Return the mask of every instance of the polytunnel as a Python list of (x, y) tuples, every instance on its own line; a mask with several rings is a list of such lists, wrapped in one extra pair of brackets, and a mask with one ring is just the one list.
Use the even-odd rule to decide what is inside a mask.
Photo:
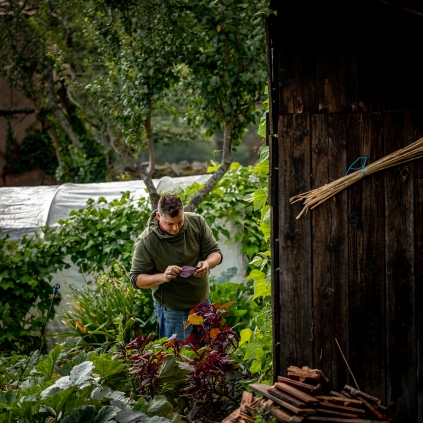
[[(0, 188), (0, 225), (1, 237), (8, 233), (10, 240), (18, 240), (25, 234), (34, 234), (41, 226), (54, 227), (59, 220), (67, 218), (71, 210), (84, 208), (89, 198), (96, 201), (103, 196), (108, 202), (121, 197), (122, 193), (129, 191), (131, 196), (136, 200), (142, 197), (148, 198), (145, 183), (140, 180), (127, 181), (80, 184), (68, 183), (56, 186), (12, 187)], [(70, 286), (80, 289), (84, 286), (89, 275), (83, 275), (69, 259), (70, 268), (55, 273), (51, 282), (52, 286), (59, 282), (62, 300), (56, 311), (56, 317), (46, 326), (50, 345), (54, 343), (54, 333), (66, 330), (59, 316), (72, 305), (67, 297), (71, 292)], [(225, 281), (241, 282), (245, 275), (246, 266), (243, 256), (240, 252), (242, 248), (241, 242), (227, 242), (220, 240), (219, 244), (224, 258), (223, 263), (210, 271), (211, 275), (216, 278), (216, 282)], [(197, 175), (172, 178), (166, 177), (152, 180), (159, 193), (171, 191), (177, 188), (185, 188), (196, 182), (201, 183), (208, 179), (210, 175)], [(226, 229), (234, 237), (237, 232), (241, 232), (242, 228), (224, 220), (216, 223)]]

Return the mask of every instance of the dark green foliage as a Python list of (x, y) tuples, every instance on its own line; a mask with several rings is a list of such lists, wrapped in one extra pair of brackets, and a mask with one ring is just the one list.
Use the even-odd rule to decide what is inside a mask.
[[(38, 340), (51, 302), (52, 288), (50, 282), (54, 273), (58, 270), (69, 266), (64, 263), (64, 255), (59, 245), (47, 241), (37, 235), (33, 238), (25, 237), (19, 242), (11, 242), (8, 237), (0, 238), (0, 261), (2, 270), (0, 274), (0, 351), (30, 351), (38, 346)], [(60, 301), (60, 297), (54, 300), (56, 304)], [(54, 317), (54, 308), (51, 316)]]
[(58, 164), (54, 149), (52, 145), (52, 141), (47, 132), (41, 132), (40, 130), (36, 130), (34, 134), (28, 135), (24, 138), (20, 144), (9, 141), (10, 135), (8, 137), (8, 141), (6, 145), (6, 152), (2, 154), (7, 164), (5, 171), (11, 171), (11, 173), (18, 174), (32, 169), (39, 168), (51, 175), (55, 173)]
[(190, 78), (186, 81), (195, 94), (189, 98), (197, 111), (192, 116), (192, 123), (205, 123), (211, 134), (216, 130), (224, 130), (228, 124), (232, 125), (232, 140), (234, 145), (238, 144), (250, 123), (258, 121), (259, 113), (256, 108), (260, 101), (266, 79), (265, 62), (265, 36), (263, 19), (257, 12), (267, 6), (266, 2), (256, 0), (218, 1), (213, 2), (197, 0), (191, 2), (193, 33), (197, 39), (188, 52), (186, 61), (191, 71)]
[(248, 326), (253, 317), (260, 311), (263, 305), (263, 298), (259, 298), (253, 301), (254, 291), (253, 283), (251, 280), (245, 283), (226, 282), (219, 284), (211, 283), (210, 295), (210, 299), (212, 303), (220, 302), (221, 305), (232, 301), (236, 302), (228, 308), (229, 315), (225, 316), (225, 320), (230, 327), (234, 327), (234, 330), (239, 334), (241, 330)]
[(101, 198), (96, 202), (90, 199), (84, 209), (71, 211), (69, 218), (64, 221), (59, 221), (60, 227), (57, 231), (51, 233), (51, 237), (54, 242), (66, 248), (66, 253), (70, 255), (73, 262), (85, 273), (93, 271), (102, 271), (106, 266), (112, 270), (115, 263), (121, 263), (125, 268), (129, 268), (131, 261), (134, 241), (144, 228), (151, 212), (148, 201), (142, 198), (137, 203), (130, 196), (130, 192), (125, 192), (121, 198), (108, 203), (106, 199)]

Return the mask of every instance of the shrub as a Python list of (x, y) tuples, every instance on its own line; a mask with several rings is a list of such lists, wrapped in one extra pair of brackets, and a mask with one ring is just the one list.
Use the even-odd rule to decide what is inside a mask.
[[(64, 263), (65, 255), (60, 247), (42, 238), (38, 234), (34, 237), (24, 236), (20, 242), (10, 241), (8, 237), (0, 238), (0, 285), (0, 353), (16, 351), (27, 353), (34, 349), (39, 347), (39, 341), (40, 332), (45, 323), (47, 313), (52, 301), (52, 289), (50, 282), (54, 273), (59, 270), (70, 266)], [(60, 297), (53, 302), (56, 306), (60, 301)], [(50, 318), (55, 316), (53, 307)]]
[(111, 272), (95, 275), (93, 282), (88, 282), (84, 289), (80, 290), (73, 288), (73, 294), (69, 296), (73, 303), (71, 310), (65, 312), (62, 316), (64, 324), (68, 328), (68, 332), (60, 332), (55, 336), (70, 338), (76, 341), (76, 347), (81, 348), (105, 347), (110, 343), (117, 342), (128, 342), (141, 334), (147, 334), (155, 331), (156, 321), (153, 313), (154, 309), (153, 302), (150, 291), (140, 290), (135, 290), (132, 286), (124, 268), (115, 264)]

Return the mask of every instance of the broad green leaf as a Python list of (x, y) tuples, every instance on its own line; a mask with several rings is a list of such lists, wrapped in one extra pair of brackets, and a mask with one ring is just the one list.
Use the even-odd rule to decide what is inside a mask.
[(250, 367), (250, 370), (252, 374), (257, 373), (261, 371), (262, 371), (262, 365), (261, 360), (253, 360)]
[(93, 371), (93, 363), (90, 361), (86, 361), (76, 366), (72, 369), (69, 377), (72, 384), (78, 386), (79, 390), (88, 385), (93, 379), (92, 375)]
[(174, 412), (176, 413), (173, 413), (169, 419), (171, 423), (182, 423), (182, 419), (180, 415), (181, 414)]
[(133, 410), (136, 411), (140, 411), (144, 413), (146, 413), (146, 412), (148, 408), (148, 404), (145, 399), (145, 398), (141, 396), (137, 403), (133, 405)]
[(250, 273), (245, 279), (248, 280), (252, 279), (255, 280), (259, 280), (264, 278), (265, 276), (266, 275), (262, 272), (256, 269), (253, 269)]
[(170, 403), (166, 398), (165, 396), (158, 395), (153, 398), (153, 399), (149, 401), (148, 406), (147, 412), (146, 413), (151, 417), (156, 416), (160, 416), (164, 417), (168, 415), (173, 411), (173, 407)]
[(259, 135), (264, 138), (266, 138), (266, 112), (268, 111), (265, 111), (261, 117), (260, 120), (259, 127), (257, 131), (258, 135)]
[(254, 281), (254, 293), (253, 300), (258, 297), (267, 296), (271, 295), (271, 284), (266, 282), (265, 278), (257, 280)]
[(270, 232), (271, 229), (270, 224), (270, 220), (267, 221), (260, 224), (259, 228), (266, 238), (270, 238), (271, 233)]
[(269, 162), (268, 160), (264, 160), (264, 161), (258, 164), (254, 167), (254, 172), (256, 175), (260, 177), (264, 177), (268, 175), (269, 171)]
[(96, 408), (91, 405), (86, 405), (80, 408), (74, 409), (61, 420), (61, 423), (71, 423), (90, 422), (94, 422), (94, 418), (97, 413)]
[(244, 344), (250, 340), (253, 334), (253, 332), (250, 328), (246, 328), (246, 329), (241, 330), (240, 335), (240, 339), (239, 346), (243, 345)]
[(110, 356), (106, 355), (102, 355), (92, 358), (94, 365), (94, 372), (98, 374), (103, 378), (125, 371), (128, 368), (118, 360), (112, 360)]
[(269, 147), (265, 145), (264, 144), (260, 150), (260, 156), (259, 163), (261, 163), (269, 158)]
[(267, 195), (266, 191), (262, 189), (259, 189), (254, 192), (254, 210), (257, 210), (262, 208), (266, 203), (268, 198)]
[(64, 390), (57, 391), (57, 387), (56, 390), (51, 390), (48, 392), (52, 395), (45, 396), (41, 403), (44, 406), (50, 407), (55, 411), (56, 415), (60, 412), (65, 404), (68, 400), (74, 393), (77, 389), (77, 386), (72, 386)]
[(92, 391), (91, 396), (91, 398), (100, 401), (104, 401), (105, 399), (112, 400), (119, 400), (123, 402), (125, 402), (125, 393), (120, 391), (114, 391), (108, 387), (103, 388), (101, 387), (97, 387)]
[(248, 313), (248, 310), (240, 309), (236, 309), (232, 311), (230, 311), (230, 312), (232, 316), (237, 317), (241, 317)]
[(161, 378), (162, 377), (168, 377), (173, 375), (178, 368), (178, 366), (176, 363), (176, 359), (174, 355), (169, 355), (164, 359), (163, 363), (159, 366), (158, 372)]
[(0, 408), (3, 407), (9, 407), (18, 402), (22, 395), (22, 393), (18, 391), (12, 389), (5, 392), (1, 391), (0, 392)]
[(262, 265), (263, 260), (264, 259), (259, 256), (255, 256), (254, 259), (248, 264), (258, 267), (260, 267), (261, 263)]
[(51, 379), (57, 360), (61, 352), (64, 348), (64, 344), (60, 344), (55, 347), (50, 353), (48, 357), (38, 363), (35, 367), (36, 370), (40, 373), (44, 375), (47, 379)]
[(4, 289), (2, 290), (7, 290), (9, 288), (14, 288), (15, 285), (14, 284), (12, 281), (2, 281), (0, 284), (0, 288)]
[(253, 202), (254, 200), (254, 193), (248, 193), (250, 194), (246, 194), (243, 198), (243, 200), (249, 202)]
[(246, 347), (246, 351), (244, 356), (244, 360), (256, 359), (257, 355), (258, 352), (261, 351), (261, 344), (253, 343), (249, 343)]
[(100, 409), (97, 415), (93, 421), (93, 423), (107, 423), (114, 420), (113, 418), (120, 412), (119, 408), (112, 406), (110, 406), (106, 405)]
[(119, 413), (113, 418), (119, 423), (135, 423), (133, 422), (149, 423), (150, 421), (149, 417), (145, 413), (138, 411), (134, 410), (129, 406), (118, 400), (112, 400), (111, 405), (120, 409)]

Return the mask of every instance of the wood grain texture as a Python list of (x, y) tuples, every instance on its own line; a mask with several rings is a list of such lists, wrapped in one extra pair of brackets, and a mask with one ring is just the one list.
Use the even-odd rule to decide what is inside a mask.
[[(357, 57), (357, 32), (358, 30), (355, 16), (351, 16), (346, 20), (331, 18), (338, 13), (342, 15), (343, 6), (338, 5), (331, 13), (324, 17), (325, 21), (321, 22), (318, 28), (317, 43), (317, 71), (316, 80), (317, 112), (321, 113), (348, 112), (362, 110), (363, 104), (358, 100)], [(354, 15), (358, 12), (354, 9), (349, 12)], [(341, 37), (334, 35), (341, 33), (344, 35)]]
[[(414, 259), (414, 163), (410, 162), (384, 171), (385, 183), (385, 210), (386, 226), (385, 230), (386, 254), (387, 354), (387, 399), (390, 410), (396, 420), (403, 422), (417, 421), (416, 388), (416, 359), (415, 355), (416, 341)], [(384, 155), (388, 154), (414, 142), (413, 137), (410, 113), (384, 113)]]
[[(417, 390), (416, 394), (417, 414), (417, 422), (423, 423), (423, 329), (423, 236), (423, 158), (414, 162), (415, 179), (414, 182), (414, 219), (415, 261), (415, 276), (416, 302), (415, 306), (416, 314), (416, 346), (417, 368)], [(423, 111), (418, 111), (413, 114), (413, 124), (414, 134), (413, 139), (417, 140), (423, 136)]]
[(298, 115), (281, 115), (279, 122), (279, 202), (280, 206), (279, 213), (280, 224), (278, 237), (280, 246), (280, 307), (281, 353), (280, 357), (281, 367), (284, 372), (291, 365), (307, 366), (313, 367), (312, 338), (312, 300), (311, 277), (311, 218), (310, 213), (300, 220), (296, 219), (297, 210), (288, 202), (291, 196), (310, 189), (311, 164), (310, 159), (310, 115), (300, 114)]
[[(348, 237), (346, 215), (346, 192), (343, 192), (312, 211), (313, 291), (313, 311), (314, 355), (315, 366), (323, 370), (324, 374), (330, 379), (331, 386), (337, 386), (341, 389), (346, 380), (345, 366), (339, 367), (334, 359), (333, 354), (336, 350), (335, 338), (344, 345), (348, 345), (348, 293), (347, 289), (348, 271), (348, 258), (347, 241)], [(312, 187), (316, 188), (336, 179), (345, 173), (346, 159), (345, 155), (346, 141), (346, 116), (342, 114), (336, 115), (312, 115)]]
[[(385, 314), (385, 296), (384, 227), (384, 178), (382, 172), (364, 178), (348, 191), (348, 208), (350, 235), (349, 240), (349, 304), (350, 346), (349, 357), (353, 372), (360, 386), (366, 386), (366, 390), (385, 401), (385, 353), (386, 349)], [(353, 163), (359, 156), (367, 156), (370, 163), (382, 157), (383, 153), (381, 117), (380, 113), (365, 113), (350, 117), (348, 137), (348, 163)], [(353, 385), (351, 378), (349, 383)]]
[[(277, 300), (272, 303), (272, 325), (273, 343), (272, 347), (273, 351), (273, 380), (276, 381), (278, 376), (284, 371), (278, 358), (281, 354), (281, 344), (280, 340), (281, 334), (281, 311), (279, 297), (280, 299), (280, 265), (279, 236), (273, 236), (270, 243), (272, 278), (272, 298)], [(279, 203), (278, 199), (279, 191), (279, 180), (278, 159), (279, 153), (278, 144), (278, 138), (268, 134), (269, 154), (269, 173), (268, 200), (271, 207), (271, 234), (279, 234)]]

